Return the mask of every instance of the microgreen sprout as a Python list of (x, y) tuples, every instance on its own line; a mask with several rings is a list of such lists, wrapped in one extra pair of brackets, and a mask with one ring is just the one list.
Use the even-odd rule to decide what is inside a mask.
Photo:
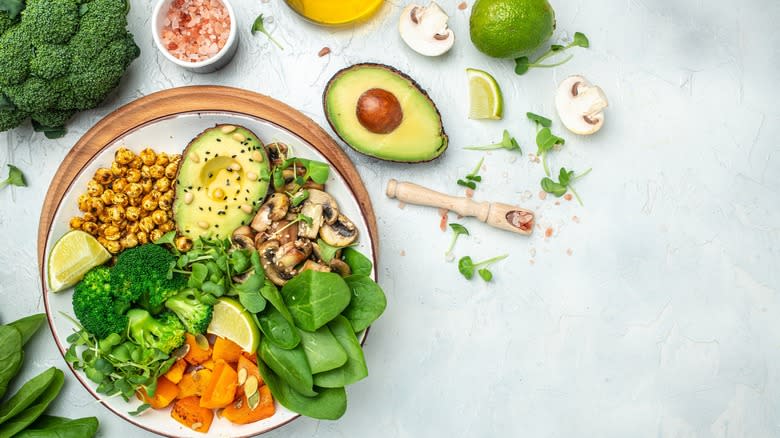
[(552, 68), (563, 64), (569, 61), (574, 55), (569, 55), (559, 62), (551, 64), (543, 64), (542, 62), (554, 55), (564, 52), (570, 48), (575, 47), (589, 48), (589, 40), (582, 32), (575, 32), (572, 42), (566, 45), (552, 45), (548, 51), (532, 62), (531, 62), (527, 56), (520, 57), (515, 59), (515, 73), (518, 75), (522, 75), (532, 68)]
[(465, 179), (459, 179), (457, 182), (458, 185), (466, 187), (475, 190), (476, 188), (476, 183), (480, 182), (482, 181), (482, 177), (478, 175), (479, 172), (484, 161), (484, 156), (472, 171), (472, 172), (465, 176)]
[(573, 170), (567, 170), (562, 167), (559, 172), (558, 183), (547, 177), (543, 178), (541, 181), (541, 186), (544, 191), (558, 197), (563, 196), (567, 191), (571, 191), (578, 201), (580, 205), (584, 205), (580, 197), (572, 185), (572, 183), (590, 173), (592, 169), (589, 169), (577, 176)]
[(258, 31), (266, 35), (269, 39), (271, 41), (282, 50), (284, 49), (271, 35), (265, 28), (264, 23), (264, 15), (260, 14), (255, 20), (251, 29), (251, 33), (254, 35)]
[(468, 146), (463, 149), (470, 150), (490, 150), (505, 149), (510, 151), (517, 150), (522, 156), (522, 150), (519, 144), (514, 137), (512, 137), (508, 131), (504, 129), (502, 141), (497, 143), (487, 145), (477, 146)]
[(308, 190), (303, 189), (293, 193), (287, 193), (290, 198), (290, 202), (293, 207), (296, 207), (306, 200), (310, 194)]
[(8, 178), (0, 182), (0, 189), (1, 189), (9, 185), (21, 187), (26, 187), (26, 182), (23, 174), (21, 170), (14, 165), (8, 164), (9, 170)]
[(526, 113), (528, 119), (535, 122), (537, 124), (538, 130), (545, 127), (549, 128), (552, 124), (551, 120), (545, 117), (531, 112)]
[(536, 142), (538, 147), (537, 154), (541, 159), (546, 176), (551, 176), (547, 162), (547, 153), (553, 149), (557, 145), (561, 145), (565, 144), (565, 140), (563, 138), (553, 135), (549, 127), (544, 127), (537, 133)]
[(467, 228), (460, 224), (456, 223), (451, 223), (449, 225), (453, 232), (453, 236), (450, 244), (446, 252), (445, 251), (445, 256), (449, 255), (453, 250), (457, 240), (458, 240), (459, 236), (464, 235), (468, 236), (470, 234)]
[(458, 263), (458, 267), (459, 271), (466, 279), (471, 280), (476, 270), (482, 279), (487, 282), (492, 279), (492, 272), (487, 267), (495, 263), (508, 257), (508, 253), (504, 255), (495, 257), (478, 263), (474, 263), (470, 256), (466, 256), (460, 259)]

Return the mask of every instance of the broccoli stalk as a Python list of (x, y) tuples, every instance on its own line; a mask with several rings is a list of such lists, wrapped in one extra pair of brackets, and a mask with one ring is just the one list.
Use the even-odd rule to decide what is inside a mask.
[(183, 323), (189, 333), (196, 334), (201, 334), (205, 332), (211, 320), (213, 310), (212, 306), (207, 305), (200, 301), (197, 289), (189, 288), (183, 290), (176, 295), (168, 299), (165, 303), (165, 307), (175, 313)]
[(76, 286), (72, 298), (74, 312), (84, 329), (98, 338), (102, 339), (114, 333), (121, 334), (127, 330), (128, 320), (124, 313), (129, 309), (131, 303), (124, 294), (115, 294), (110, 285), (111, 271), (105, 265), (91, 269)]
[(147, 311), (140, 309), (132, 309), (127, 313), (128, 323), (128, 335), (131, 340), (142, 347), (149, 349), (156, 349), (168, 354), (183, 344), (185, 340), (185, 328), (179, 319), (172, 313), (166, 312), (155, 318)]

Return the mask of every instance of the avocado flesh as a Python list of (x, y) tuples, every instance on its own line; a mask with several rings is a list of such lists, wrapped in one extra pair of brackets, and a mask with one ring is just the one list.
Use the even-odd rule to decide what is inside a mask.
[(232, 125), (219, 125), (205, 131), (192, 140), (183, 153), (176, 181), (176, 195), (173, 207), (178, 233), (195, 240), (202, 236), (222, 239), (230, 237), (235, 228), (249, 223), (265, 197), (269, 186), (270, 165), (265, 149), (255, 134), (245, 128), (237, 126), (231, 131)]
[[(429, 161), (438, 157), (447, 149), (448, 139), (443, 129), (440, 115), (434, 103), (428, 96), (414, 81), (391, 67), (375, 64), (357, 64), (336, 74), (326, 89), (324, 98), (325, 112), (330, 125), (344, 142), (357, 151), (380, 159), (403, 162), (420, 162)], [(379, 88), (390, 92), (399, 100), (403, 113), (403, 120), (397, 128), (388, 134), (379, 134), (371, 132), (360, 123), (356, 113), (357, 103), (362, 93), (374, 88)]]

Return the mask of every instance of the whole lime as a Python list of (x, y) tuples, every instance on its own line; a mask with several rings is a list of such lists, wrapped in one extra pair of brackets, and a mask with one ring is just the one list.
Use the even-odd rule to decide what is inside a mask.
[(550, 38), (555, 27), (555, 13), (547, 0), (477, 0), (473, 6), (470, 18), (470, 34), (473, 44), (482, 52), (490, 56), (498, 58), (513, 58), (530, 54)]

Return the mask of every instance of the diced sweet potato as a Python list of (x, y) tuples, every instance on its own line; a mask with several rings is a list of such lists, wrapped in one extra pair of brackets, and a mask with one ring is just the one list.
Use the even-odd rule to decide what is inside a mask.
[(215, 342), (213, 348), (212, 359), (215, 361), (221, 359), (229, 363), (236, 363), (241, 355), (242, 351), (241, 347), (235, 343), (225, 338), (218, 337)]
[[(264, 385), (264, 382), (260, 373), (257, 365), (242, 355), (239, 359), (237, 365), (236, 369), (237, 373), (241, 373), (241, 369), (247, 369), (247, 376), (254, 376), (258, 382), (258, 386)], [(240, 398), (240, 395), (244, 393), (243, 386), (238, 386), (236, 389), (236, 399)]]
[(200, 347), (197, 342), (195, 337), (191, 334), (187, 333), (186, 336), (186, 342), (189, 346), (189, 350), (184, 359), (189, 363), (193, 365), (197, 365), (202, 363), (210, 359), (212, 355), (212, 350), (211, 346), (205, 350)]
[(243, 395), (235, 401), (223, 409), (221, 416), (236, 424), (246, 424), (255, 422), (273, 416), (275, 412), (275, 405), (270, 390), (266, 384), (259, 388), (259, 403), (253, 410), (249, 405), (246, 395)]
[(180, 399), (175, 402), (171, 411), (171, 417), (180, 423), (198, 432), (204, 433), (208, 432), (213, 421), (214, 413), (211, 409), (201, 407), (199, 404), (199, 398), (194, 396)]
[(179, 398), (185, 398), (193, 396), (201, 396), (208, 386), (212, 377), (212, 371), (208, 369), (201, 369), (196, 371), (191, 372), (184, 375), (178, 385), (180, 391)]
[(180, 359), (175, 362), (164, 376), (166, 378), (174, 384), (178, 384), (181, 380), (187, 367), (187, 363), (184, 359)]
[(238, 385), (236, 371), (226, 361), (219, 359), (216, 362), (212, 377), (200, 400), (200, 406), (207, 408), (222, 408), (231, 403), (234, 399), (236, 388)]
[(152, 397), (148, 396), (147, 392), (142, 388), (138, 390), (138, 393), (144, 402), (149, 404), (153, 409), (162, 409), (166, 407), (174, 400), (175, 400), (179, 393), (179, 387), (164, 377), (160, 377), (157, 382), (157, 387)]

